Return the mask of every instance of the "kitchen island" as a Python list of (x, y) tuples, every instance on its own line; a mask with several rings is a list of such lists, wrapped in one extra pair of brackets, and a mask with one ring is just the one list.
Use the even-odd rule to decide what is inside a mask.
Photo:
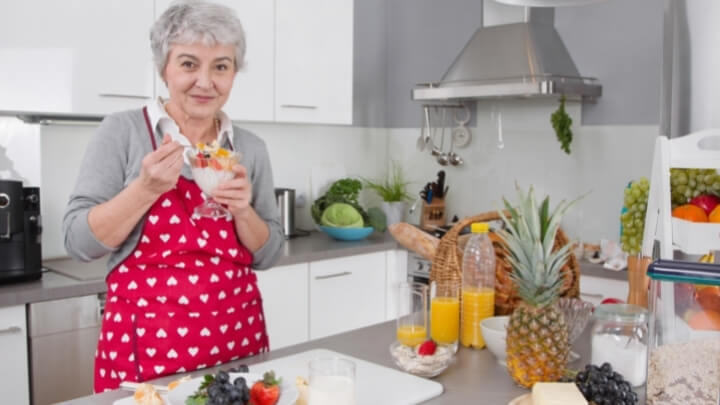
[[(444, 386), (444, 393), (424, 404), (481, 404), (504, 405), (514, 398), (530, 391), (514, 384), (506, 370), (498, 364), (494, 356), (487, 350), (474, 350), (461, 347), (458, 351), (455, 363), (439, 376), (433, 379)], [(192, 373), (193, 377), (208, 373), (214, 373), (219, 369), (227, 369), (242, 364), (253, 364), (279, 358), (313, 349), (323, 348), (341, 353), (391, 368), (396, 368), (390, 356), (388, 348), (395, 335), (395, 321), (380, 324), (333, 336), (308, 342), (233, 362), (214, 368)], [(129, 396), (130, 392), (118, 390), (81, 398), (61, 403), (65, 405), (107, 405), (118, 399)], [(583, 367), (589, 358), (590, 349), (589, 326), (577, 340), (574, 350), (581, 355), (581, 359), (570, 365), (574, 368)], [(161, 384), (166, 384), (178, 376), (169, 376), (155, 381)], [(639, 391), (641, 398), (640, 404), (644, 403), (644, 386)], [(378, 405), (382, 405), (381, 392), (378, 392)], [(293, 379), (297, 376), (284, 376)]]

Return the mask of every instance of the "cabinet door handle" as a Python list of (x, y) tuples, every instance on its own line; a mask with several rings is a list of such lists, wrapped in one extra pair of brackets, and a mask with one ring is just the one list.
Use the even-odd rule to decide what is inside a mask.
[(352, 272), (346, 272), (348, 271), (334, 274), (325, 275), (321, 276), (316, 276), (315, 278), (316, 280), (320, 280), (334, 278), (341, 277), (345, 276), (352, 275)]
[(310, 105), (290, 104), (282, 104), (281, 107), (286, 108), (305, 109), (317, 109), (318, 107), (319, 106), (311, 105)]
[(98, 94), (100, 97), (109, 98), (122, 98), (141, 99), (149, 99), (150, 97), (151, 96), (139, 95), (128, 94), (106, 93), (102, 93)]
[(5, 329), (0, 329), (0, 334), (13, 333), (23, 332), (22, 331), (23, 329), (17, 326), (12, 326)]
[(604, 296), (601, 294), (596, 294), (582, 293), (581, 291), (580, 296), (585, 297), (591, 298), (602, 299)]

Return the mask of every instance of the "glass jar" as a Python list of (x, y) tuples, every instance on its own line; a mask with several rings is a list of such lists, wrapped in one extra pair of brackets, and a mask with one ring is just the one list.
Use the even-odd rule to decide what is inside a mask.
[(592, 364), (599, 366), (607, 362), (612, 366), (613, 370), (621, 374), (634, 387), (640, 386), (645, 383), (646, 373), (648, 338), (648, 326), (649, 312), (644, 308), (635, 305), (625, 304), (603, 304), (596, 308), (593, 315), (594, 323), (592, 330), (592, 351), (591, 360)]
[(671, 404), (716, 405), (720, 397), (720, 265), (677, 261), (659, 260), (649, 265), (648, 274), (651, 280), (649, 302), (651, 312), (650, 323), (649, 356), (646, 391), (647, 403), (652, 405)]

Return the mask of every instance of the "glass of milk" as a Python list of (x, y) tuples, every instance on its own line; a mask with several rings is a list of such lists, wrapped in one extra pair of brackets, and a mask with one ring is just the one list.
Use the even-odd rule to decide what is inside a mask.
[(324, 357), (311, 360), (309, 364), (309, 372), (308, 405), (355, 405), (355, 363), (349, 360), (337, 357)]

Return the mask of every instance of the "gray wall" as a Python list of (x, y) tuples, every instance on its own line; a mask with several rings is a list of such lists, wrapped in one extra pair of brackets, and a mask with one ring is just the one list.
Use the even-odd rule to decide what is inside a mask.
[[(418, 127), (422, 119), (419, 103), (411, 101), (410, 92), (416, 83), (439, 80), (447, 68), (480, 24), (481, 2), (472, 0), (355, 0), (355, 82), (354, 125), (372, 127)], [(655, 0), (609, 0), (588, 6), (559, 8), (556, 12), (556, 26), (582, 74), (599, 78), (603, 86), (603, 96), (597, 103), (584, 105), (581, 122), (586, 125), (650, 125), (659, 123), (659, 108), (663, 2)], [(488, 6), (497, 11), (498, 6), (493, 3)]]

